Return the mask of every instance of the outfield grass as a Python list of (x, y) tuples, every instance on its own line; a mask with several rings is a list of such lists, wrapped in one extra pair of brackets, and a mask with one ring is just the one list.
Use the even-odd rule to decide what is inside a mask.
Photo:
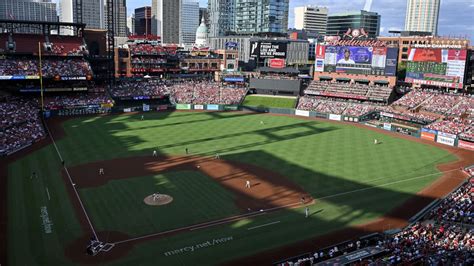
[[(291, 117), (238, 113), (203, 113), (177, 112), (145, 114), (145, 120), (141, 121), (139, 114), (130, 115), (78, 118), (64, 123), (67, 137), (56, 142), (68, 165), (77, 165), (93, 161), (140, 155), (150, 155), (155, 148), (162, 154), (183, 155), (187, 147), (192, 154), (212, 155), (217, 152), (225, 159), (254, 164), (281, 173), (300, 185), (317, 199), (317, 204), (310, 207), (315, 214), (305, 220), (303, 209), (285, 210), (207, 229), (193, 231), (137, 245), (127, 257), (111, 264), (170, 265), (210, 265), (322, 234), (351, 225), (359, 224), (383, 215), (440, 176), (434, 165), (454, 160), (454, 156), (439, 148), (384, 135), (373, 131), (342, 124), (307, 120)], [(124, 180), (114, 180), (100, 187), (79, 190), (96, 227), (101, 230), (119, 230), (134, 235), (181, 226), (209, 219), (230, 216), (236, 212), (231, 195), (208, 177), (194, 173), (176, 172), (163, 175), (140, 177)], [(71, 263), (64, 257), (62, 247), (82, 234), (60, 174), (60, 164), (53, 147), (49, 146), (9, 165), (8, 182), (8, 217), (9, 261), (11, 265), (63, 265)], [(170, 191), (176, 199), (176, 205), (171, 204), (159, 213), (138, 203), (158, 184), (163, 184), (158, 191)], [(52, 233), (46, 234), (41, 223), (40, 210), (45, 205), (53, 224)], [(224, 242), (183, 253), (169, 252), (209, 241), (213, 241), (230, 238)], [(248, 228), (279, 220), (278, 224), (253, 230)], [(36, 171), (40, 177), (37, 181), (29, 179), (31, 171)], [(373, 138), (383, 141), (382, 145), (373, 145)], [(47, 199), (46, 186), (50, 192), (51, 200)], [(200, 203), (190, 203), (193, 198), (198, 198)]]
[(267, 96), (247, 95), (243, 103), (244, 106), (260, 107), (273, 108), (294, 108), (296, 103), (297, 98), (291, 98), (277, 97)]

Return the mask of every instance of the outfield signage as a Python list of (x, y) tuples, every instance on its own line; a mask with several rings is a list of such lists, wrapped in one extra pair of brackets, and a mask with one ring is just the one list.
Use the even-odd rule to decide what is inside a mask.
[(225, 105), (224, 108), (224, 110), (229, 111), (236, 111), (238, 110), (238, 106), (236, 105)]
[(383, 128), (385, 130), (391, 131), (392, 127), (393, 126), (389, 123), (384, 123)]
[(295, 115), (300, 116), (310, 117), (309, 116), (309, 111), (301, 110), (295, 110)]
[(206, 106), (207, 110), (219, 110), (219, 105), (211, 104), (210, 104)]
[(194, 109), (197, 110), (204, 110), (204, 106), (202, 105), (194, 105)]
[(191, 105), (189, 104), (177, 104), (176, 107), (177, 110), (189, 110), (191, 109)]
[(329, 114), (329, 120), (341, 121), (341, 115), (331, 114)]
[(448, 133), (440, 132), (438, 132), (438, 136), (442, 136), (444, 137), (451, 138), (455, 139), (456, 137), (456, 135)]
[(438, 134), (437, 141), (437, 142), (443, 144), (451, 146), (454, 146), (455, 140), (455, 138), (451, 138), (439, 135)]
[(458, 140), (458, 147), (469, 150), (474, 151), (474, 143), (472, 142), (470, 142), (462, 140)]
[(426, 132), (421, 132), (421, 138), (424, 139), (432, 141), (435, 141), (436, 136), (437, 135), (432, 133)]

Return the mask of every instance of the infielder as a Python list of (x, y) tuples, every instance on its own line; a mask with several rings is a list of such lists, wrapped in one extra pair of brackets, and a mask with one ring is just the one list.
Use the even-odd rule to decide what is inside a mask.
[(219, 153), (216, 153), (215, 155), (215, 159), (220, 159), (220, 157)]
[(105, 173), (104, 174), (104, 170), (105, 169), (101, 168), (99, 170), (99, 175), (104, 175)]
[(159, 200), (160, 194), (158, 193), (159, 192), (153, 194), (153, 201), (156, 201), (158, 198)]
[(157, 151), (155, 150), (153, 150), (153, 157), (157, 157)]
[(305, 210), (305, 218), (308, 218), (309, 216), (309, 207), (306, 207)]

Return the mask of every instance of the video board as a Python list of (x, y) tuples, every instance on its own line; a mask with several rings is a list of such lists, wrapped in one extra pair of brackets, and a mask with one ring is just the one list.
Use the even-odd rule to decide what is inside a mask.
[(408, 50), (407, 67), (407, 71), (405, 81), (409, 83), (421, 84), (453, 88), (462, 88), (464, 79), (465, 67), (467, 55), (467, 51), (458, 49), (444, 49), (422, 48), (412, 48)]
[(251, 57), (266, 58), (280, 58), (284, 59), (286, 58), (287, 50), (287, 42), (275, 41), (255, 41), (250, 43), (251, 47), (250, 55)]
[(332, 72), (352, 74), (376, 75), (395, 76), (396, 74), (398, 52), (398, 48), (376, 47), (352, 46), (327, 46), (319, 45), (316, 49), (316, 63), (315, 70), (322, 72)]

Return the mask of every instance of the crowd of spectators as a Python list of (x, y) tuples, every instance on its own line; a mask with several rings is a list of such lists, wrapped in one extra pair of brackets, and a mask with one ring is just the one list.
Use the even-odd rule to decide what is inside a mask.
[(380, 110), (383, 106), (372, 103), (363, 103), (340, 100), (337, 100), (333, 98), (327, 98), (316, 96), (307, 96), (300, 97), (298, 104), (297, 109), (301, 110), (312, 111), (328, 114), (344, 115), (358, 117), (367, 114), (371, 112)]
[(224, 87), (219, 83), (204, 81), (200, 81), (196, 82), (189, 82), (172, 85), (172, 97), (177, 103), (196, 104), (229, 104), (231, 105), (240, 103), (246, 93), (246, 89), (237, 87)]
[(455, 223), (460, 223), (465, 224), (474, 225), (474, 209), (473, 205), (474, 187), (474, 178), (471, 178), (469, 182), (467, 182), (447, 197), (434, 209), (430, 212), (427, 218), (433, 220), (440, 222)]
[(139, 55), (175, 55), (176, 53), (176, 48), (174, 47), (165, 47), (160, 45), (144, 44), (131, 44), (133, 45), (129, 45), (130, 52), (132, 56)]
[[(84, 77), (92, 75), (92, 71), (89, 62), (81, 58), (49, 58), (42, 61), (42, 73), (44, 78), (53, 78), (57, 76), (66, 77)], [(18, 58), (14, 59), (6, 59), (0, 60), (0, 76), (39, 76), (39, 61), (35, 59), (29, 59), (25, 58), (21, 59)]]
[(6, 155), (29, 145), (45, 136), (45, 133), (40, 120), (39, 114), (38, 101), (12, 97), (7, 97), (4, 102), (0, 102), (0, 155)]
[(460, 102), (462, 96), (459, 95), (447, 94), (434, 93), (431, 98), (430, 98), (425, 102), (422, 105), (422, 109), (428, 111), (436, 113), (444, 114), (446, 113)]
[(112, 99), (105, 93), (86, 93), (82, 94), (62, 95), (61, 96), (47, 97), (44, 98), (45, 109), (60, 109), (68, 107), (82, 106), (99, 105), (106, 103), (112, 103)]
[(393, 87), (378, 85), (372, 85), (360, 83), (332, 82), (326, 81), (316, 81), (312, 82), (304, 92), (307, 95), (322, 95), (330, 97), (350, 98), (354, 99), (365, 100), (369, 100), (382, 101), (387, 102), (393, 91)]
[(410, 109), (414, 108), (419, 105), (426, 100), (432, 95), (431, 92), (422, 90), (412, 90), (401, 98), (392, 104), (392, 105), (405, 107)]
[(169, 95), (171, 91), (170, 83), (158, 80), (144, 80), (140, 81), (130, 80), (121, 80), (113, 87), (111, 92), (114, 97), (124, 97), (147, 96), (162, 96)]
[(427, 128), (447, 133), (456, 135), (465, 132), (471, 132), (472, 130), (473, 124), (473, 120), (458, 118), (460, 117), (448, 117), (442, 120), (438, 121), (437, 121), (427, 126)]
[(313, 265), (364, 248), (371, 248), (383, 251), (354, 262), (355, 265), (427, 265), (472, 265), (474, 261), (474, 236), (472, 206), (472, 202), (474, 179), (471, 179), (447, 197), (421, 221), (408, 226), (398, 233), (391, 235), (376, 235), (357, 240), (350, 241), (316, 251), (311, 254), (299, 256), (278, 265), (280, 266), (298, 266)]

